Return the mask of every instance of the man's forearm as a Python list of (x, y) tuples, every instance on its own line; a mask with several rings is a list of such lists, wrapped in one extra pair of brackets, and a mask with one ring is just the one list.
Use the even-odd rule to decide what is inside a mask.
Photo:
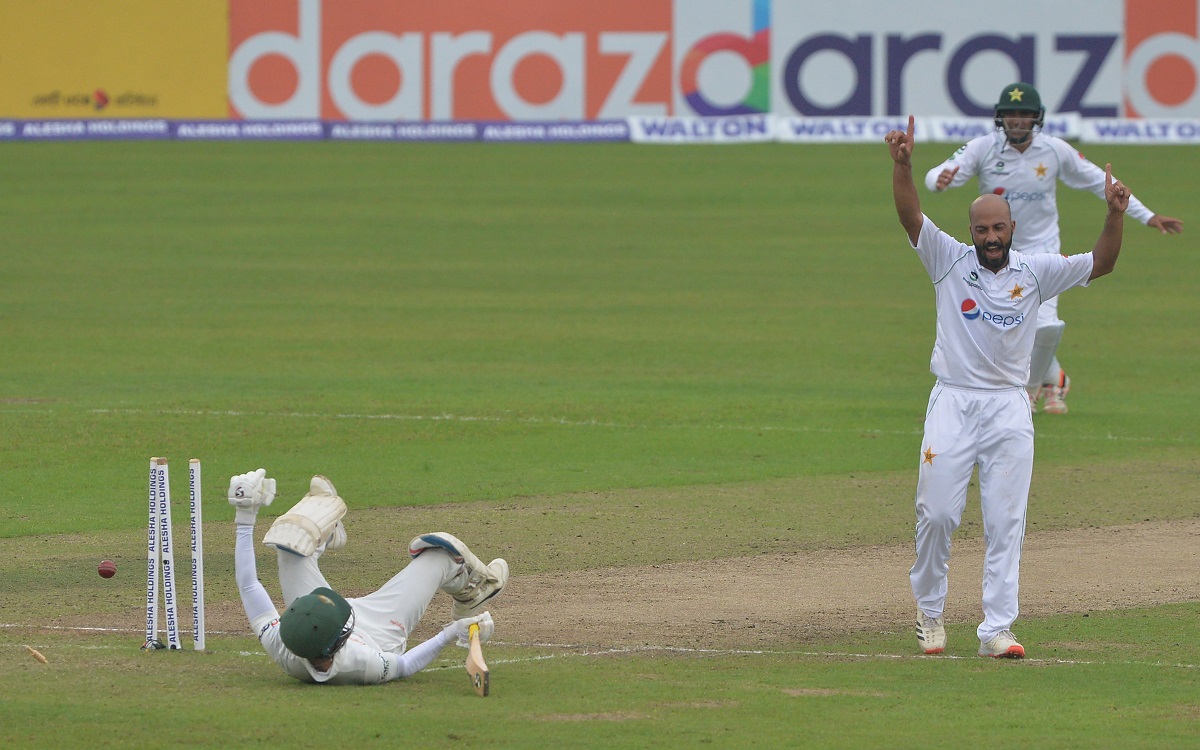
[(1089, 279), (1094, 279), (1109, 273), (1114, 269), (1122, 246), (1124, 213), (1110, 210), (1106, 215), (1105, 223), (1101, 233), (1093, 249), (1093, 271)]
[(402, 654), (396, 655), (397, 678), (409, 677), (425, 668), (452, 640), (444, 631), (440, 631), (424, 642)]
[(895, 161), (893, 171), (893, 194), (898, 218), (914, 244), (921, 228), (922, 220), (919, 198), (913, 178), (911, 163), (904, 163)]
[(235, 577), (244, 609), (248, 619), (251, 623), (263, 614), (276, 611), (273, 602), (257, 577), (255, 555), (253, 545), (254, 526), (237, 525), (235, 547)]

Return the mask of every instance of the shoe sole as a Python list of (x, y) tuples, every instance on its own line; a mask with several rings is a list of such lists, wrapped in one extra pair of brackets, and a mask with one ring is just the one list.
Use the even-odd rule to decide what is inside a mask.
[(979, 656), (999, 659), (1004, 658), (1019, 659), (1024, 658), (1025, 654), (1023, 647), (1019, 645), (1009, 647), (1007, 651), (998, 654), (994, 654), (987, 652), (979, 652)]
[(944, 653), (945, 649), (944, 647), (940, 648), (927, 649), (924, 652), (925, 655), (933, 655), (940, 654)]

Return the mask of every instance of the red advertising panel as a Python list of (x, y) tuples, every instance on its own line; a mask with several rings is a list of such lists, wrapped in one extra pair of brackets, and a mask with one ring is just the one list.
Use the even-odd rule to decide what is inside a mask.
[(1158, 117), (1195, 116), (1200, 107), (1200, 6), (1196, 0), (1125, 0), (1126, 94), (1126, 117)]
[(615, 118), (633, 114), (666, 115), (671, 101), (671, 0), (607, 0), (601, 4), (552, 0), (449, 0), (431, 3), (412, 0), (230, 0), (229, 75), (231, 117), (248, 119), (403, 120), (570, 120)]

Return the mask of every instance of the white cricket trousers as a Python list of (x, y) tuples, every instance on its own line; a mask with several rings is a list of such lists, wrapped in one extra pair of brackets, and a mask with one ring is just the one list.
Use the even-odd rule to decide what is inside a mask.
[(975, 390), (946, 386), (939, 382), (931, 392), (926, 416), (916, 496), (916, 561), (909, 573), (916, 605), (929, 616), (941, 616), (945, 609), (952, 533), (959, 527), (965, 507), (968, 487), (974, 470), (978, 466), (985, 548), (982, 588), (983, 621), (976, 631), (982, 642), (1011, 627), (1018, 615), (1019, 571), (1034, 453), (1034, 434), (1030, 404), (1024, 387), (1002, 390)]
[[(357, 598), (347, 598), (354, 611), (355, 628), (363, 630), (375, 640), (382, 650), (403, 653), (408, 636), (416, 626), (434, 596), (442, 586), (454, 580), (465, 568), (442, 549), (427, 549), (373, 593)], [(280, 584), (286, 608), (295, 599), (321, 587), (337, 588), (329, 585), (318, 565), (318, 559), (324, 551), (324, 545), (308, 558), (281, 550), (277, 553)]]

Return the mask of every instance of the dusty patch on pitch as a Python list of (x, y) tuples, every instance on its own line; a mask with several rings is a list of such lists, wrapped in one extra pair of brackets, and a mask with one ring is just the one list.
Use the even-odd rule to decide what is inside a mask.
[(667, 702), (654, 704), (656, 708), (669, 709), (676, 709), (680, 708), (691, 709), (702, 709), (711, 710), (740, 707), (741, 703), (735, 700), (710, 700), (707, 701)]
[(790, 696), (797, 697), (825, 697), (844, 696), (890, 698), (889, 694), (878, 692), (852, 691), (818, 688), (797, 688), (795, 689), (782, 689), (784, 693)]
[[(492, 608), (498, 623), (498, 639), (506, 641), (620, 645), (667, 645), (688, 648), (779, 648), (782, 644), (815, 643), (857, 631), (906, 632), (913, 609), (907, 576), (913, 553), (910, 545), (756, 556), (755, 557), (513, 577), (508, 589)], [(1091, 529), (1034, 533), (1027, 536), (1022, 565), (1022, 609), (1027, 617), (1193, 601), (1200, 597), (1200, 519)], [(982, 565), (982, 539), (955, 540), (947, 613), (948, 622), (975, 623), (980, 616), (979, 590)]]
[(609, 712), (605, 713), (585, 714), (552, 714), (535, 717), (535, 720), (548, 722), (550, 721), (571, 722), (600, 721), (608, 721), (619, 722), (648, 719), (649, 715), (638, 712)]

